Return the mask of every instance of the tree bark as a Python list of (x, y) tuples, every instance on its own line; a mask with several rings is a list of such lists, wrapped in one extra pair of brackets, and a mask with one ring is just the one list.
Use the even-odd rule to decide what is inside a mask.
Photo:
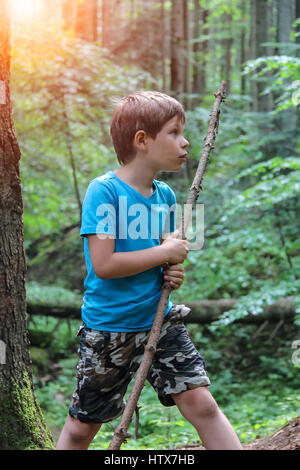
[[(257, 58), (256, 43), (256, 31), (257, 27), (256, 22), (257, 11), (256, 4), (256, 0), (251, 0), (250, 26), (250, 45), (251, 57), (249, 58), (253, 59)], [(252, 111), (256, 112), (258, 107), (257, 93), (257, 84), (255, 80), (251, 80), (251, 89), (252, 107)]]
[[(292, 7), (291, 0), (277, 0), (277, 31), (276, 38), (279, 45), (277, 52), (280, 55), (292, 56), (294, 54), (289, 47), (291, 40), (290, 36), (292, 24)], [(281, 111), (276, 120), (279, 130), (286, 135), (285, 143), (276, 151), (280, 152), (281, 156), (287, 156), (291, 155), (291, 147), (295, 152), (297, 144), (297, 110), (292, 108)], [(274, 92), (274, 100), (277, 96)]]
[[(268, 42), (269, 38), (268, 32), (269, 22), (269, 13), (268, 0), (256, 0), (256, 34), (254, 47), (255, 57), (253, 58), (264, 57), (268, 54), (268, 49), (262, 44)], [(270, 110), (270, 99), (269, 95), (260, 95), (264, 90), (266, 86), (265, 82), (257, 80), (257, 94), (256, 101), (257, 111), (265, 112)]]
[(183, 84), (184, 91), (184, 98), (183, 103), (186, 110), (190, 109), (190, 99), (186, 96), (190, 94), (190, 59), (189, 26), (189, 2), (183, 0), (183, 42), (184, 40), (183, 47), (184, 45), (183, 52), (183, 63), (184, 85)]
[[(192, 310), (186, 318), (186, 322), (190, 323), (207, 324), (219, 319), (223, 313), (233, 308), (238, 301), (238, 299), (222, 299), (218, 300), (205, 300), (197, 302), (184, 303)], [(281, 319), (289, 320), (295, 317), (295, 307), (293, 304), (293, 297), (288, 297), (279, 299), (272, 304), (264, 307), (262, 313), (255, 315), (250, 312), (247, 316), (236, 321), (238, 323), (259, 324), (267, 320), (272, 323), (276, 322)]]
[(226, 30), (228, 34), (228, 36), (225, 41), (225, 77), (227, 93), (229, 95), (231, 91), (231, 73), (232, 69), (231, 62), (231, 50), (233, 41), (232, 34), (232, 17), (231, 13), (226, 13), (225, 18)]
[(183, 64), (183, 56), (184, 52), (183, 43), (183, 37), (184, 33), (183, 26), (183, 6), (182, 1), (176, 0), (172, 0), (171, 23), (171, 91), (177, 98), (183, 93), (184, 87)]
[(84, 40), (91, 42), (95, 42), (97, 39), (97, 0), (84, 0), (78, 4), (75, 31), (76, 36), (80, 37)]
[[(241, 70), (246, 61), (246, 50), (245, 46), (246, 36), (246, 0), (242, 0), (241, 10), (242, 18), (242, 27), (240, 41), (240, 64)], [(241, 95), (245, 95), (246, 93), (246, 76), (241, 74), (241, 86), (240, 84), (241, 92), (240, 90)]]
[[(200, 79), (200, 88), (201, 88), (200, 92), (203, 97), (206, 91), (206, 84), (207, 80), (206, 73), (207, 60), (206, 58), (208, 53), (209, 47), (209, 43), (208, 39), (205, 39), (201, 44), (201, 56)], [(206, 36), (207, 36), (209, 32), (208, 23), (209, 10), (205, 8), (201, 8), (202, 26), (202, 34)]]
[(62, 16), (64, 23), (64, 28), (65, 30), (75, 32), (76, 26), (78, 7), (78, 2), (76, 2), (68, 0), (62, 0)]
[(290, 42), (290, 35), (292, 23), (292, 11), (291, 0), (277, 0), (277, 43), (283, 43), (279, 50), (280, 55), (287, 54), (287, 56), (290, 52), (288, 46)]
[[(295, 30), (297, 34), (296, 41), (296, 43), (299, 47), (299, 48), (296, 53), (298, 57), (300, 57), (300, 24), (298, 23)], [(295, 0), (295, 20), (300, 18), (300, 0)]]
[(4, 450), (25, 449), (43, 449), (52, 447), (52, 439), (44, 423), (42, 415), (34, 394), (28, 344), (28, 334), (26, 318), (26, 303), (25, 280), (26, 268), (23, 241), (23, 228), (22, 219), (23, 205), (21, 189), (19, 168), (20, 152), (13, 125), (10, 97), (10, 32), (7, 0), (0, 0), (0, 156), (0, 309), (0, 448)]
[(102, 46), (107, 49), (109, 49), (113, 42), (114, 29), (113, 26), (114, 10), (116, 6), (116, 0), (102, 0)]
[[(193, 94), (201, 94), (200, 71), (199, 57), (200, 47), (200, 43), (197, 41), (193, 43), (193, 89), (192, 87)], [(199, 0), (194, 0), (193, 31), (193, 39), (198, 39), (200, 35), (200, 9)], [(199, 99), (194, 99), (194, 103), (195, 105), (199, 103)]]
[(161, 41), (162, 53), (161, 64), (162, 70), (161, 68), (162, 82), (162, 92), (166, 92), (167, 87), (166, 66), (166, 25), (165, 4), (165, 0), (161, 0), (161, 31), (162, 29), (161, 37)]

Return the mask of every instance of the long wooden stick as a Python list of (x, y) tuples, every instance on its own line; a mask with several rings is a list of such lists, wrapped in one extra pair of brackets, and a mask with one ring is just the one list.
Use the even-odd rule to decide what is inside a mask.
[[(118, 450), (128, 435), (127, 432), (129, 426), (135, 409), (146, 379), (156, 348), (168, 302), (169, 295), (172, 288), (167, 280), (163, 285), (160, 299), (143, 358), (138, 370), (135, 381), (120, 422), (116, 429), (112, 440), (109, 447), (110, 450)], [(185, 238), (185, 233), (191, 220), (192, 210), (197, 200), (200, 190), (202, 190), (201, 184), (210, 153), (213, 148), (213, 144), (218, 132), (220, 108), (221, 103), (225, 100), (225, 90), (226, 84), (223, 80), (218, 91), (215, 95), (215, 100), (210, 117), (207, 134), (205, 140), (202, 153), (194, 179), (188, 195), (186, 206), (190, 208), (187, 214), (185, 213), (181, 221), (181, 229), (179, 233), (181, 238)]]

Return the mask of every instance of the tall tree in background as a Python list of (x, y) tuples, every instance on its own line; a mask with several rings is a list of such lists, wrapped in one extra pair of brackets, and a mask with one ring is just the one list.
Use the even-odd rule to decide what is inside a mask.
[[(194, 104), (200, 103), (200, 95), (205, 95), (206, 85), (206, 58), (208, 50), (208, 26), (207, 24), (209, 12), (207, 8), (201, 6), (199, 0), (194, 0), (193, 5), (194, 9), (193, 14), (193, 19), (192, 34), (194, 42), (193, 43), (192, 54), (193, 59), (192, 86), (192, 91), (194, 95), (199, 95), (199, 97), (194, 99)], [(202, 41), (199, 40), (202, 35)]]
[(286, 54), (290, 53), (288, 45), (290, 44), (290, 35), (292, 23), (292, 7), (291, 0), (277, 0), (277, 42), (282, 44), (280, 47), (280, 54)]
[[(246, 61), (246, 0), (241, 0), (241, 16), (242, 20), (240, 42), (240, 67), (242, 68)], [(245, 95), (246, 91), (246, 79), (245, 75), (241, 74), (241, 85), (240, 87), (241, 91), (241, 95)]]
[(102, 47), (109, 49), (113, 41), (114, 27), (114, 21), (113, 23), (114, 17), (116, 4), (116, 0), (102, 0), (102, 26), (101, 24), (102, 30)]
[(232, 19), (232, 14), (227, 12), (224, 16), (225, 23), (226, 37), (226, 38), (224, 42), (225, 50), (225, 70), (226, 90), (227, 94), (229, 94), (231, 90), (231, 82), (232, 64), (231, 51), (233, 42)]
[[(194, 39), (193, 46), (193, 84), (192, 88), (193, 94), (200, 94), (201, 90), (200, 77), (200, 56), (199, 58), (200, 46), (199, 38), (200, 34), (200, 7), (199, 0), (194, 0), (193, 24), (193, 41)], [(195, 100), (195, 103), (199, 100)]]
[(162, 68), (161, 72), (162, 78), (162, 89), (165, 93), (167, 87), (166, 66), (166, 25), (165, 4), (165, 0), (161, 0), (161, 10), (160, 8), (161, 14), (161, 41), (162, 63)]
[[(263, 44), (269, 41), (269, 13), (268, 0), (251, 0), (251, 44), (252, 58), (255, 59), (259, 57), (265, 57), (267, 54), (267, 49)], [(270, 96), (262, 94), (265, 88), (265, 82), (261, 80), (257, 80), (256, 82), (253, 81), (252, 93), (253, 107), (253, 111), (270, 111)]]
[[(278, 54), (290, 56), (294, 55), (294, 53), (290, 46), (291, 46), (291, 30), (294, 18), (292, 18), (293, 12), (293, 4), (292, 0), (277, 0), (277, 29), (276, 38), (278, 45)], [(285, 140), (280, 149), (282, 155), (290, 155), (292, 149), (295, 149), (296, 143), (296, 137), (297, 113), (296, 109), (291, 108), (281, 112), (276, 120), (279, 131), (285, 135)]]
[(75, 31), (77, 18), (78, 8), (78, 3), (77, 1), (69, 0), (62, 0), (62, 16), (64, 29), (68, 31), (71, 30), (71, 31)]
[(20, 152), (13, 125), (10, 97), (10, 36), (8, 6), (8, 0), (0, 0), (0, 225), (0, 336), (2, 351), (0, 366), (0, 446), (1, 450), (26, 449), (42, 449), (52, 447), (50, 434), (45, 426), (41, 412), (34, 395), (28, 344), (28, 335), (26, 318), (25, 279), (26, 269), (23, 242), (23, 228), (22, 219), (23, 205), (21, 189), (19, 168)]
[(98, 38), (97, 30), (98, 26), (98, 0), (62, 0), (62, 16), (64, 23), (64, 29), (73, 31), (76, 36), (91, 42), (96, 41)]
[(97, 6), (97, 0), (82, 0), (78, 5), (76, 22), (75, 27), (75, 34), (79, 37), (87, 41), (91, 42), (95, 42), (97, 39), (97, 32), (98, 20), (97, 15), (98, 11)]
[(298, 19), (299, 21), (297, 25), (296, 26), (296, 35), (297, 33), (296, 39), (296, 43), (299, 47), (299, 49), (297, 51), (297, 56), (300, 57), (300, 0), (295, 0), (295, 19)]
[[(186, 95), (190, 93), (190, 60), (189, 39), (190, 36), (189, 31), (189, 1), (183, 1), (183, 59), (183, 89), (185, 95)], [(189, 99), (185, 96), (184, 101), (185, 107), (188, 108)]]
[(207, 65), (208, 43), (209, 45), (208, 36), (209, 30), (208, 25), (208, 21), (209, 11), (206, 7), (202, 7), (201, 9), (202, 29), (202, 33), (205, 38), (203, 40), (201, 44), (201, 60), (200, 81), (201, 91), (199, 92), (203, 95), (205, 94), (206, 90), (206, 69)]
[(171, 23), (171, 82), (170, 87), (172, 92), (177, 96), (183, 93), (184, 89), (184, 44), (183, 40), (184, 36), (184, 23), (183, 4), (182, 0), (172, 0)]

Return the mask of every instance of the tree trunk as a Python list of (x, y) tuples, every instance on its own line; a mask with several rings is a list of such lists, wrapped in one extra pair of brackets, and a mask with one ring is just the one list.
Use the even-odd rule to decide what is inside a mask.
[[(296, 43), (299, 47), (299, 48), (297, 51), (297, 56), (300, 57), (300, 27), (300, 23), (298, 23), (295, 30), (297, 34), (296, 41)], [(300, 19), (300, 0), (295, 0), (295, 19)]]
[(115, 1), (116, 0), (102, 0), (102, 46), (105, 48), (109, 49), (110, 46), (112, 42), (113, 24), (112, 25), (113, 12), (113, 8)]
[[(208, 49), (208, 40), (203, 40), (201, 43), (197, 41), (193, 43), (193, 83), (192, 90), (193, 94), (198, 94), (200, 98), (194, 99), (194, 104), (199, 104), (201, 100), (200, 95), (205, 95), (206, 85), (206, 56)], [(199, 0), (194, 0), (194, 14), (193, 39), (197, 39), (202, 35), (207, 35), (208, 33), (207, 22), (209, 10), (200, 7)], [(201, 22), (201, 28), (199, 27)]]
[(280, 49), (280, 55), (287, 54), (287, 56), (290, 52), (288, 45), (291, 41), (290, 40), (290, 34), (292, 22), (291, 16), (292, 12), (291, 0), (277, 0), (277, 43), (283, 43)]
[(231, 91), (231, 68), (232, 70), (231, 61), (231, 50), (233, 41), (232, 34), (232, 17), (231, 13), (225, 15), (225, 19), (226, 29), (228, 36), (225, 41), (225, 73), (226, 89), (227, 95), (229, 95)]
[(161, 71), (162, 79), (162, 92), (166, 92), (167, 87), (166, 74), (166, 29), (165, 0), (161, 0), (161, 31), (162, 29), (161, 36), (162, 57), (162, 67)]
[(23, 242), (23, 230), (22, 219), (23, 205), (20, 181), (19, 164), (20, 152), (15, 134), (12, 117), (10, 97), (10, 39), (8, 9), (8, 0), (0, 0), (0, 177), (0, 300), (0, 446), (3, 450), (26, 449), (43, 449), (52, 447), (52, 439), (44, 423), (42, 415), (34, 394), (28, 345), (28, 335), (26, 318), (25, 279), (26, 269)]
[(184, 52), (183, 45), (183, 6), (182, 1), (176, 0), (172, 0), (171, 25), (171, 92), (178, 98), (183, 92), (184, 81), (183, 70), (183, 56)]
[[(262, 44), (268, 42), (269, 38), (268, 32), (269, 22), (269, 13), (268, 0), (256, 0), (256, 35), (254, 47), (255, 47), (255, 58), (261, 57), (265, 57), (268, 53), (267, 48)], [(260, 95), (264, 90), (266, 86), (265, 82), (257, 80), (257, 111), (261, 111), (265, 112), (270, 110), (270, 99), (269, 95)]]
[[(241, 4), (242, 14), (242, 27), (240, 41), (240, 66), (241, 72), (246, 61), (246, 51), (245, 47), (246, 33), (246, 0), (242, 0), (242, 6)], [(241, 92), (240, 90), (241, 95), (245, 95), (246, 93), (246, 76), (241, 74), (241, 86), (240, 84)]]
[[(260, 57), (264, 57), (268, 55), (268, 49), (261, 44), (268, 42), (269, 38), (268, 32), (269, 24), (269, 18), (270, 14), (268, 4), (268, 0), (251, 0), (251, 59), (255, 59)], [(266, 83), (260, 79), (251, 81), (252, 109), (255, 112), (266, 112), (270, 110), (271, 106), (271, 101), (269, 95), (261, 95), (261, 94), (266, 86)]]
[[(300, 57), (300, 23), (298, 23), (295, 29), (297, 35), (296, 38), (296, 44), (298, 45), (298, 49), (296, 51), (296, 56), (299, 57)], [(300, 22), (300, 0), (295, 0), (295, 20), (298, 19), (299, 19)], [(298, 130), (300, 127), (300, 109), (299, 105), (296, 109), (297, 118), (296, 124)]]
[[(291, 43), (290, 35), (292, 24), (292, 7), (291, 0), (277, 0), (277, 41), (279, 45), (278, 52), (281, 55), (294, 55), (289, 46)], [(280, 112), (276, 120), (279, 131), (283, 133), (286, 137), (285, 142), (277, 151), (280, 152), (281, 156), (287, 156), (291, 155), (291, 149), (296, 150), (297, 140), (297, 110), (292, 108)], [(274, 98), (276, 98), (276, 94), (274, 94)]]
[(183, 103), (186, 109), (190, 109), (190, 99), (186, 96), (190, 94), (190, 54), (189, 31), (189, 2), (183, 0), (183, 39), (184, 43), (183, 56), (183, 64), (184, 86), (184, 98)]
[[(238, 301), (238, 299), (222, 299), (218, 300), (205, 300), (197, 302), (186, 302), (185, 305), (191, 308), (191, 313), (186, 318), (186, 322), (192, 323), (207, 324), (217, 320), (225, 312), (233, 308)], [(285, 320), (291, 320), (295, 315), (295, 307), (293, 303), (293, 296), (279, 299), (274, 303), (263, 308), (263, 312), (257, 315), (250, 312), (247, 316), (235, 321), (239, 323), (254, 324), (259, 324), (267, 320), (272, 323), (277, 322), (282, 319)]]
[[(206, 67), (207, 63), (206, 58), (209, 48), (208, 43), (209, 45), (209, 42), (206, 38), (201, 44), (201, 58), (200, 79), (200, 85), (201, 89), (200, 93), (204, 96), (206, 89)], [(202, 26), (202, 34), (206, 36), (207, 36), (209, 32), (208, 25), (208, 20), (209, 10), (205, 8), (201, 8)]]
[(78, 4), (75, 32), (76, 36), (90, 42), (95, 42), (97, 39), (97, 0), (84, 0)]
[[(200, 95), (201, 91), (200, 74), (199, 70), (200, 66), (199, 63), (199, 59), (200, 43), (197, 41), (193, 43), (193, 88), (192, 90), (193, 94), (196, 94)], [(193, 30), (193, 39), (198, 39), (200, 35), (200, 9), (199, 0), (194, 0), (194, 8), (193, 23), (194, 21)], [(194, 99), (194, 104), (198, 104), (200, 99)]]
[(62, 0), (62, 16), (64, 24), (64, 29), (67, 31), (71, 31), (75, 33), (77, 17), (78, 6), (78, 2), (76, 2), (68, 0)]
[[(256, 22), (257, 11), (256, 6), (256, 0), (251, 0), (251, 4), (250, 25), (250, 43), (251, 59), (255, 59), (257, 57), (256, 44), (256, 31), (257, 27)], [(257, 83), (255, 80), (251, 80), (251, 89), (252, 107), (252, 111), (256, 112), (258, 107), (257, 93)]]

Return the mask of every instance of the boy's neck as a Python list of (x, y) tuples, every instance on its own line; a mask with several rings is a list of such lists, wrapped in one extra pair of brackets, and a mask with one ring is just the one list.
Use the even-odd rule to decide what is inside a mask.
[(157, 172), (153, 169), (145, 166), (141, 167), (140, 163), (135, 159), (127, 164), (119, 168), (114, 173), (122, 180), (139, 191), (147, 197), (153, 193), (153, 180), (156, 176)]

